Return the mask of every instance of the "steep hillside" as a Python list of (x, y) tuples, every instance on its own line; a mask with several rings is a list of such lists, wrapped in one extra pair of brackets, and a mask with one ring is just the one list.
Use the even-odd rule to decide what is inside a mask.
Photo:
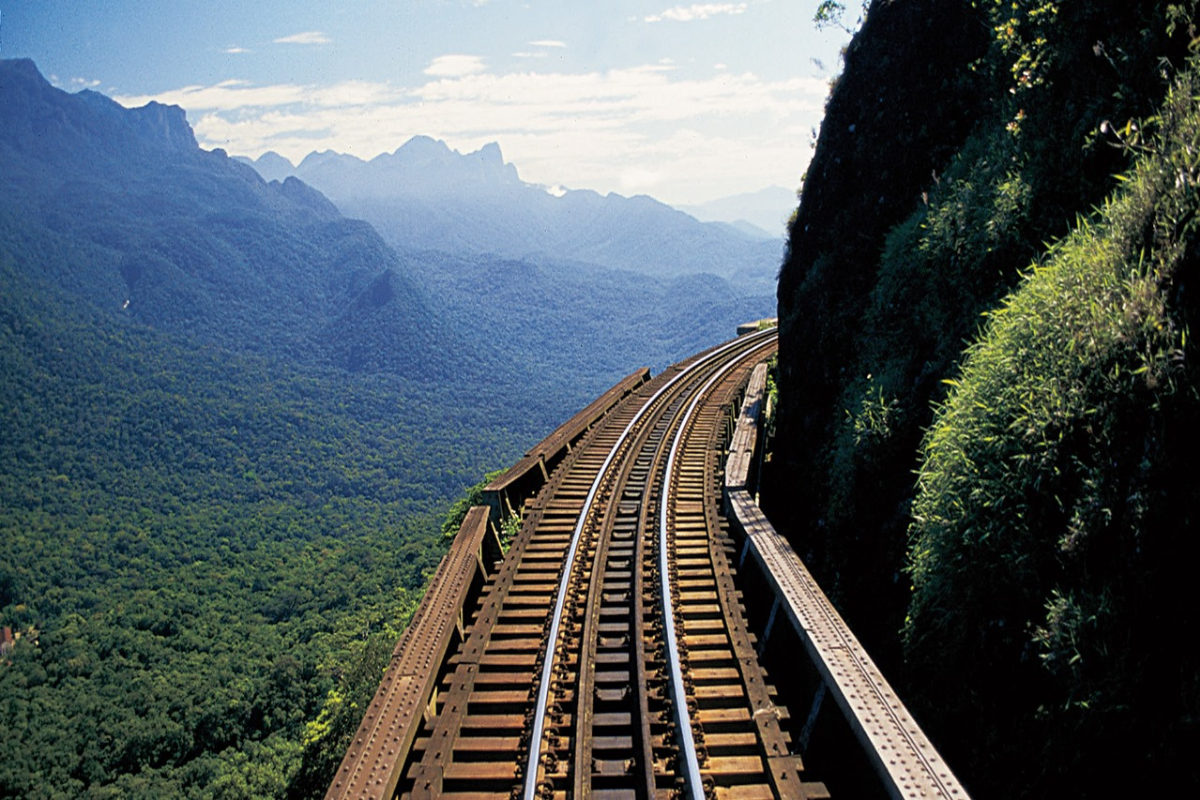
[[(504, 464), (569, 412), (539, 382), (496, 371), (486, 341), (465, 346), (433, 313), (395, 254), (366, 223), (345, 220), (324, 197), (295, 179), (268, 185), (246, 166), (198, 149), (180, 109), (153, 105), (129, 111), (92, 92), (69, 95), (49, 86), (30, 62), (0, 61), (0, 448), (0, 622), (19, 638), (0, 663), (1, 748), (0, 796), (276, 796), (313, 793), (328, 784), (327, 766), (377, 683), (379, 669), (440, 554), (439, 517), (452, 498), (485, 471)], [(516, 404), (507, 395), (518, 388), (533, 395)]]
[(1196, 91), (1188, 54), (1196, 36), (1191, 2), (874, 2), (847, 55), (802, 192), (780, 281), (781, 351), (777, 457), (766, 502), (871, 647), (904, 674), (911, 700), (975, 795), (999, 796), (1001, 785), (1029, 796), (1100, 796), (1118, 759), (1151, 790), (1198, 778), (1184, 756), (1194, 739), (1197, 664), (1174, 649), (1193, 624), (1177, 564), (1190, 563), (1195, 491), (1178, 478), (1194, 453), (1195, 388), (1186, 333), (1195, 312), (1186, 288), (1198, 239), (1194, 228)]
[[(386, 300), (388, 319), (404, 321), (390, 345), (405, 358), (403, 365), (393, 357), (391, 367), (412, 377), (433, 378), (470, 367), (448, 361), (462, 351), (441, 346), (448, 333), (429, 312), (417, 288), (396, 271), (396, 257), (369, 226), (343, 218), (327, 199), (295, 179), (268, 185), (254, 171), (218, 152), (199, 150), (180, 108), (152, 104), (129, 112), (102, 95), (86, 91), (72, 96), (48, 85), (30, 61), (2, 61), (0, 71), (0, 183), (12, 225), (4, 245), (26, 269), (40, 268), (42, 279), (155, 328), (187, 333), (215, 345), (270, 355), (281, 351), (315, 364), (360, 367), (368, 363), (349, 354), (381, 343), (345, 338), (365, 325), (354, 319), (377, 307), (381, 280), (395, 289)], [(51, 241), (62, 257), (39, 257)]]

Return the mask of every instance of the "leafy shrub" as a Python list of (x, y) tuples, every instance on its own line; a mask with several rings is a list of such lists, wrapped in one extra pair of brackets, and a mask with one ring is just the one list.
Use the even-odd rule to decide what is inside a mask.
[(478, 482), (469, 489), (451, 505), (442, 524), (442, 538), (447, 541), (452, 540), (457, 534), (470, 508), (474, 506), (483, 504), (483, 492), (487, 485), (503, 474), (506, 470), (497, 470), (488, 473)]
[(1195, 100), (1200, 78), (1190, 70), (1170, 94), (1160, 118), (1141, 125), (1158, 130), (1112, 198), (1090, 219), (1079, 219), (1072, 234), (1056, 244), (988, 318), (982, 337), (968, 349), (961, 371), (925, 440), (913, 512), (908, 569), (914, 587), (905, 631), (906, 653), (927, 687), (937, 686), (940, 720), (972, 725), (979, 733), (972, 757), (985, 773), (1015, 763), (1029, 764), (1030, 793), (1063, 790), (1086, 795), (1092, 784), (1074, 782), (1117, 754), (1144, 753), (1166, 774), (1181, 767), (1172, 750), (1195, 732), (1195, 661), (1173, 653), (1161, 634), (1179, 635), (1194, 624), (1179, 588), (1188, 577), (1183, 566), (1200, 554), (1188, 529), (1200, 494), (1178, 475), (1196, 458), (1198, 398), (1187, 331), (1195, 312), (1183, 290), (1200, 242), (1200, 113)]

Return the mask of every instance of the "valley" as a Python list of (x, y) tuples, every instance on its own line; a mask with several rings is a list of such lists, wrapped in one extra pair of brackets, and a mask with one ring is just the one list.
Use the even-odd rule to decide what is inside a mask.
[[(454, 240), (479, 208), (466, 207), (473, 183), (445, 205), (426, 239), (388, 241), (295, 176), (269, 184), (247, 165), (198, 147), (181, 109), (156, 105), (129, 111), (93, 91), (70, 95), (50, 86), (30, 61), (1, 61), (0, 76), (0, 398), (0, 612), (18, 640), (0, 672), (4, 750), (28, 755), (0, 766), (1, 792), (25, 796), (103, 792), (127, 796), (273, 796), (320, 793), (377, 682), (379, 670), (442, 551), (441, 518), (449, 502), (488, 471), (503, 466), (636, 363), (658, 368), (730, 335), (738, 323), (770, 313), (771, 296), (680, 265), (653, 275), (620, 266), (678, 258), (648, 241), (605, 264), (517, 251), (518, 230), (488, 250), (485, 236), (514, 224), (505, 219)], [(610, 236), (645, 204), (671, 219), (684, 216), (646, 199), (605, 228), (575, 231), (569, 218), (543, 248), (569, 250), (572, 240)], [(745, 236), (720, 234), (741, 248)]]

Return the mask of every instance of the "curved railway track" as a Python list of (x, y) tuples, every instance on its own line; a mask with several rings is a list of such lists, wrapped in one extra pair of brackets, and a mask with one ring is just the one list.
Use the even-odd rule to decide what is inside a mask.
[[(963, 798), (967, 796), (788, 545), (761, 515), (746, 487), (755, 454), (755, 422), (766, 382), (764, 361), (777, 349), (774, 330), (746, 335), (671, 367), (653, 380), (645, 369), (628, 376), (549, 436), (488, 489), (490, 508), (473, 507), (404, 636), (326, 797), (331, 798), (434, 797), (489, 798), (828, 797), (824, 784), (808, 782), (790, 735), (807, 748), (828, 690), (844, 721), (819, 724), (827, 748), (826, 778), (854, 795)], [(520, 505), (521, 530), (502, 559), (488, 524)], [(788, 673), (783, 688), (802, 713), (794, 726), (761, 665), (764, 654)], [(745, 592), (761, 642), (752, 634), (739, 585)], [(735, 426), (733, 411), (745, 386), (747, 397)]]
[(804, 796), (798, 759), (788, 755), (788, 742), (779, 722), (787, 715), (775, 705), (742, 615), (719, 515), (718, 450), (731, 402), (752, 367), (775, 350), (774, 333), (745, 336), (676, 366), (636, 390), (581, 440), (524, 510), (521, 532), (487, 587), (430, 715), (416, 739), (397, 791), (414, 795), (651, 797), (672, 792), (694, 797), (735, 790), (738, 797)]

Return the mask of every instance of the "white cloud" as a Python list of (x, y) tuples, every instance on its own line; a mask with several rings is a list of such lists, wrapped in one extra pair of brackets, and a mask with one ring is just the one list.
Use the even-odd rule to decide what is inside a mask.
[(222, 51), (227, 54), (244, 54), (252, 52), (249, 49), (234, 45), (236, 46), (231, 46)]
[(663, 175), (660, 171), (637, 166), (633, 166), (620, 171), (618, 178), (618, 184), (623, 194), (632, 194), (647, 193), (662, 183)]
[(567, 46), (565, 42), (554, 40), (538, 40), (529, 42), (530, 46), (546, 48), (566, 48)]
[(331, 41), (323, 32), (317, 31), (309, 31), (295, 34), (275, 39), (273, 43), (280, 44), (290, 44), (311, 45), (326, 44)]
[(70, 82), (73, 87), (80, 88), (93, 88), (100, 85), (101, 81), (97, 79), (87, 79), (79, 77), (73, 77)]
[(723, 4), (695, 4), (688, 6), (675, 6), (658, 14), (645, 17), (643, 21), (650, 22), (670, 21), (685, 22), (708, 19), (711, 17), (721, 15), (738, 15), (744, 13), (747, 9), (747, 3), (727, 3)]
[(487, 68), (482, 57), (470, 55), (451, 54), (436, 57), (425, 70), (424, 74), (434, 77), (447, 78), (456, 78), (484, 72)]
[(374, 82), (354, 80), (341, 82), (331, 86), (311, 89), (307, 96), (307, 101), (319, 107), (332, 108), (365, 107), (393, 103), (401, 99), (403, 95), (389, 85)]
[(210, 110), (221, 111), (231, 111), (260, 108), (268, 108), (303, 102), (308, 94), (309, 87), (286, 84), (262, 87), (254, 87), (238, 81), (225, 81), (212, 86), (188, 86), (155, 95), (125, 96), (114, 96), (114, 100), (127, 107), (139, 107), (151, 101), (172, 105), (179, 105), (190, 111)]
[(431, 64), (428, 78), (406, 87), (383, 82), (348, 81), (330, 85), (254, 85), (237, 79), (206, 86), (190, 86), (153, 96), (115, 97), (126, 107), (154, 100), (186, 107), (201, 145), (253, 156), (272, 149), (297, 163), (312, 150), (332, 149), (366, 158), (391, 151), (418, 133), (438, 138), (465, 152), (499, 140), (507, 159), (518, 165), (524, 180), (625, 193), (647, 192), (668, 201), (695, 202), (773, 184), (796, 185), (808, 157), (807, 130), (819, 121), (828, 85), (818, 77), (768, 81), (749, 73), (715, 72), (701, 78), (687, 78), (668, 66), (651, 64), (615, 70), (578, 73), (519, 71), (497, 74), (486, 72), (483, 60), (473, 56), (444, 56)]

